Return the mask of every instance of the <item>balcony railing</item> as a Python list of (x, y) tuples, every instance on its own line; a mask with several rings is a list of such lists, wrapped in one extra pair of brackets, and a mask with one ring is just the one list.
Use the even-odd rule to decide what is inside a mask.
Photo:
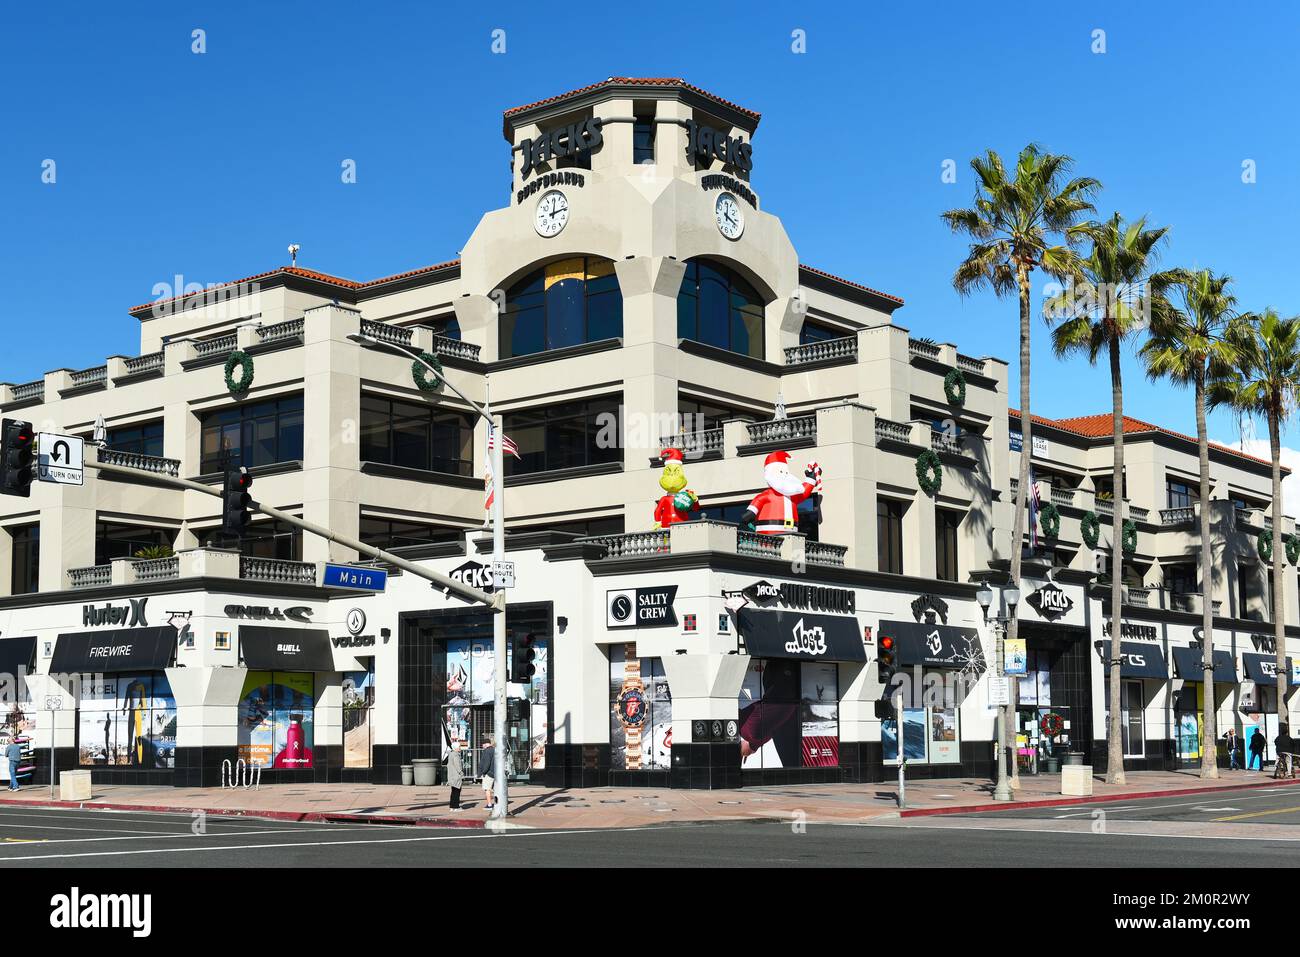
[(208, 358), (235, 350), (238, 344), (238, 338), (236, 333), (230, 333), (194, 343), (195, 355), (201, 359)]
[(1145, 523), (1149, 521), (1150, 515), (1150, 510), (1146, 508), (1130, 504), (1128, 507), (1128, 517), (1137, 522), (1141, 522)]
[(856, 335), (784, 348), (786, 366), (795, 366), (828, 360), (847, 358), (856, 358), (858, 351), (858, 340)]
[(447, 337), (435, 335), (433, 339), (434, 351), (437, 355), (477, 362), (479, 360), (480, 346), (476, 344), (465, 342)]
[(844, 567), (848, 547), (829, 543), (808, 541), (805, 545), (805, 560), (808, 564), (835, 567)]
[(70, 373), (71, 384), (74, 389), (107, 383), (107, 366), (103, 365)]
[(941, 348), (938, 344), (926, 342), (914, 339), (909, 339), (909, 352), (913, 355), (933, 359), (937, 359), (941, 354)]
[(1128, 591), (1128, 604), (1138, 607), (1150, 607), (1150, 589), (1129, 586)]
[(750, 444), (765, 444), (786, 442), (803, 439), (815, 439), (817, 434), (815, 415), (806, 415), (764, 422), (746, 423)]
[(44, 397), (45, 385), (44, 378), (31, 382), (13, 386), (12, 390), (13, 400), (17, 402), (25, 402), (34, 400), (42, 401)]
[(240, 578), (245, 580), (297, 584), (316, 584), (317, 564), (312, 562), (303, 562), (242, 556), (240, 562)]
[(1050, 494), (1050, 500), (1053, 505), (1060, 507), (1074, 507), (1076, 499), (1076, 490), (1052, 486)]
[(981, 359), (977, 359), (959, 354), (957, 357), (957, 367), (963, 370), (983, 374), (985, 366), (985, 360)]
[(140, 453), (119, 451), (103, 448), (98, 450), (98, 461), (102, 463), (136, 469), (156, 474), (178, 477), (180, 472), (180, 460), (146, 455)]
[(167, 558), (136, 560), (133, 568), (135, 580), (139, 582), (149, 582), (171, 580), (179, 578), (179, 557), (172, 556)]
[(164, 353), (160, 352), (148, 354), (137, 357), (127, 358), (125, 362), (126, 374), (131, 375), (144, 374), (162, 370), (164, 366)]
[(580, 540), (605, 547), (607, 558), (622, 558), (658, 554), (667, 554), (670, 550), (670, 532), (666, 529), (639, 532), (616, 535), (588, 537)]
[(931, 436), (931, 447), (933, 451), (954, 454), (961, 454), (961, 441), (959, 436), (950, 435), (946, 429), (932, 427)]
[(361, 320), (361, 331), (362, 335), (390, 344), (410, 348), (413, 342), (414, 334), (413, 329), (394, 326), (390, 324), (371, 320)]
[(700, 455), (710, 453), (721, 453), (723, 449), (723, 429), (710, 429), (673, 435), (661, 436), (660, 441), (663, 448), (677, 448), (687, 455)]
[(911, 438), (911, 428), (908, 424), (877, 417), (875, 421), (875, 434), (877, 443), (883, 440), (891, 440), (910, 444)]
[(305, 331), (305, 319), (298, 318), (262, 327), (258, 330), (259, 340), (264, 344), (288, 339), (301, 338)]
[(69, 569), (67, 573), (70, 587), (74, 589), (104, 586), (110, 585), (112, 580), (112, 565), (100, 565)]
[(1186, 506), (1160, 510), (1161, 526), (1173, 526), (1193, 523), (1195, 515), (1194, 507)]
[(768, 535), (737, 529), (736, 551), (738, 555), (763, 558), (780, 558), (782, 549), (781, 536), (775, 535)]

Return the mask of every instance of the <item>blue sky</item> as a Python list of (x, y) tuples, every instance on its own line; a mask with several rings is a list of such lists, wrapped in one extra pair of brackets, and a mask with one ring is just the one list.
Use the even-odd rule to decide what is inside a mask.
[[(441, 3), (219, 2), (7, 4), (0, 14), (0, 278), (7, 288), (0, 305), (4, 327), (32, 333), (0, 364), (0, 379), (22, 382), (59, 367), (82, 368), (137, 349), (137, 329), (125, 309), (153, 298), (157, 283), (227, 281), (282, 265), (288, 241), (301, 243), (300, 265), (363, 280), (453, 258), (483, 211), (506, 203), (508, 187), (501, 110), (616, 75), (677, 76), (765, 114), (755, 142), (753, 183), (767, 210), (781, 216), (804, 262), (904, 297), (898, 323), (973, 354), (1016, 355), (1015, 304), (984, 293), (962, 301), (949, 284), (965, 243), (945, 232), (938, 213), (971, 201), (970, 157), (990, 147), (1011, 155), (1030, 139), (1076, 158), (1077, 169), (1105, 183), (1098, 207), (1172, 226), (1164, 262), (1229, 272), (1244, 307), (1297, 312), (1295, 222), (1300, 191), (1294, 93), (1300, 86), (1300, 7), (1271, 1), (1240, 9), (1195, 2), (1009, 5), (929, 4), (709, 5), (494, 3), (480, 13)], [(1036, 327), (1034, 411), (1056, 417), (1109, 410), (1108, 375), (1078, 360), (1056, 361), (1042, 325)], [(1190, 394), (1145, 381), (1131, 357), (1126, 366), (1126, 412), (1188, 433), (1194, 429)], [(1233, 418), (1212, 419), (1212, 437), (1235, 440)], [(355, 160), (357, 183), (340, 183), (340, 163)], [(492, 30), (505, 30), (506, 54), (491, 53)], [(190, 52), (194, 29), (206, 31), (206, 54)], [(57, 183), (41, 183), (44, 160), (56, 161)], [(807, 53), (791, 52), (793, 30), (805, 30)], [(956, 184), (940, 179), (947, 159), (957, 162)], [(1241, 182), (1245, 160), (1255, 161), (1256, 183)], [(1105, 30), (1105, 53), (1093, 53), (1094, 30)]]

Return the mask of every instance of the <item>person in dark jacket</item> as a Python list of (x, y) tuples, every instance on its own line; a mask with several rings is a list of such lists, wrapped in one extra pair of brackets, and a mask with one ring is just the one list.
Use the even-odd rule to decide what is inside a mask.
[(1241, 743), (1237, 735), (1235, 728), (1229, 728), (1224, 735), (1225, 745), (1230, 761), (1230, 770), (1240, 770), (1240, 763), (1238, 755), (1238, 750)]
[(1283, 777), (1289, 774), (1290, 756), (1293, 748), (1287, 725), (1281, 724), (1275, 740), (1275, 748), (1276, 760), (1274, 777)]
[(1266, 747), (1266, 740), (1258, 727), (1254, 731), (1249, 742), (1249, 747), (1250, 757), (1247, 764), (1247, 770), (1262, 770), (1263, 754)]

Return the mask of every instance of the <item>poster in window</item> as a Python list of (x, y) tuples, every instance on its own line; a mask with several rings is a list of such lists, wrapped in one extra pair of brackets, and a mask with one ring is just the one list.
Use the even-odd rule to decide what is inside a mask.
[(275, 756), (272, 767), (283, 769), (307, 769), (312, 767), (314, 700), (314, 676), (310, 673), (278, 673), (274, 674), (274, 748)]
[(273, 759), (274, 729), (273, 685), (271, 671), (250, 671), (246, 675), (239, 706), (237, 736), (237, 756), (249, 765), (259, 767), (269, 767)]
[(905, 708), (902, 713), (903, 747), (904, 757), (910, 761), (914, 760), (921, 761), (926, 759), (927, 728), (926, 723), (926, 708)]
[(824, 662), (800, 662), (802, 694), (801, 701), (802, 767), (838, 767), (838, 668), (836, 664)]
[[(628, 671), (628, 644), (610, 645), (609, 701), (610, 717), (611, 763), (614, 768), (630, 770), (666, 769), (670, 766), (671, 730), (671, 699), (661, 660), (657, 658), (639, 658), (637, 668)], [(628, 751), (628, 727), (640, 728), (640, 745)]]
[(796, 768), (802, 766), (801, 682), (798, 662), (781, 659), (751, 659), (739, 698), (739, 731), (742, 768)]
[(374, 700), (374, 669), (372, 664), (367, 670), (344, 673), (342, 682), (343, 714), (344, 767), (367, 768), (372, 766), (372, 753), (373, 741), (371, 716)]
[(118, 762), (134, 768), (169, 768), (174, 766), (175, 736), (175, 703), (164, 675), (124, 675), (117, 678), (117, 711), (122, 717), (118, 745), (122, 759)]
[(940, 708), (936, 707), (931, 709), (930, 718), (930, 762), (935, 763), (958, 763), (960, 759), (959, 749), (958, 716), (956, 708)]

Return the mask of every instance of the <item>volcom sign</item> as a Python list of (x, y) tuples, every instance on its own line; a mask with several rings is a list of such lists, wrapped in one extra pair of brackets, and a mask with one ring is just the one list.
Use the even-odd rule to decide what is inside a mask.
[(1074, 608), (1074, 603), (1065, 590), (1050, 581), (1028, 596), (1027, 602), (1040, 616), (1049, 621), (1054, 621), (1069, 613)]
[(83, 605), (83, 625), (87, 627), (110, 626), (148, 627), (145, 612), (146, 598), (139, 599), (129, 599), (129, 606), (120, 606), (106, 605), (98, 607), (91, 605)]

